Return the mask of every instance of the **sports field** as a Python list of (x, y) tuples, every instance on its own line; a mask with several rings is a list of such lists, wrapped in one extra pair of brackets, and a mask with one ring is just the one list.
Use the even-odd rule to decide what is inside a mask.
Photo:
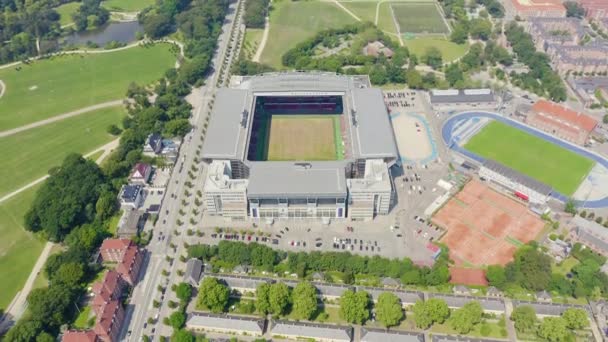
[(3, 236), (0, 240), (0, 280), (0, 311), (6, 309), (15, 295), (23, 286), (44, 246), (45, 242), (32, 234), (25, 231), (23, 227), (23, 217), (30, 205), (39, 186), (37, 185), (0, 204), (0, 236)]
[(270, 124), (270, 128), (268, 144), (267, 160), (275, 161), (296, 160), (334, 160), (338, 159), (338, 145), (341, 141), (336, 133), (335, 125), (339, 123), (337, 116), (303, 115), (273, 115)]
[(111, 124), (119, 125), (126, 112), (122, 107), (115, 107), (95, 111), (52, 123), (47, 125), (25, 131), (8, 137), (0, 138), (0, 148), (3, 152), (2, 157), (2, 166), (0, 170), (0, 196), (15, 190), (46, 174), (51, 167), (59, 165), (66, 155), (73, 152), (84, 154), (116, 138), (106, 133), (106, 128)]
[(62, 56), (5, 69), (0, 70), (0, 78), (6, 84), (7, 90), (0, 100), (0, 131), (20, 126), (88, 106), (125, 97), (128, 86), (131, 82), (147, 84), (158, 79), (164, 71), (173, 66), (176, 58), (170, 50), (170, 44), (158, 44), (151, 47), (135, 47), (119, 51), (95, 54)]
[(261, 62), (279, 69), (283, 68), (281, 58), (284, 53), (295, 46), (302, 41), (313, 36), (320, 31), (331, 28), (340, 28), (348, 24), (352, 24), (356, 22), (354, 18), (334, 4), (329, 2), (313, 1), (299, 1), (284, 0), (273, 2), (270, 14), (270, 30), (268, 39), (261, 57)]
[(542, 139), (500, 122), (492, 121), (466, 143), (464, 148), (485, 158), (492, 159), (542, 182), (552, 187), (566, 196), (572, 195), (593, 167), (593, 161)]
[(439, 34), (444, 34), (449, 32), (449, 30), (435, 3), (391, 3), (391, 9), (398, 25), (400, 33), (411, 33), (420, 34), (424, 33)]

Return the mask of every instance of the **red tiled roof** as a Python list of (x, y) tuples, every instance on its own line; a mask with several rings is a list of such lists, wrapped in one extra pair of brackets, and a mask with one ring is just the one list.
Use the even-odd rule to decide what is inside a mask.
[(100, 248), (100, 250), (117, 249), (125, 249), (128, 247), (133, 245), (133, 242), (129, 239), (105, 239), (102, 244)]
[(103, 280), (94, 284), (92, 288), (93, 291), (96, 295), (93, 300), (93, 304), (100, 305), (109, 301), (112, 299), (112, 294), (116, 291), (116, 287), (120, 286), (121, 276), (118, 272), (113, 270), (109, 270), (104, 276)]
[(108, 334), (111, 330), (112, 325), (113, 321), (113, 318), (117, 312), (121, 309), (119, 301), (113, 300), (104, 306), (102, 311), (100, 315), (97, 319), (97, 323), (94, 328), (95, 332), (99, 334), (104, 334), (102, 333)]
[(428, 243), (426, 247), (432, 252), (434, 253), (440, 250), (440, 247), (437, 246), (431, 243)]
[(93, 342), (97, 341), (97, 336), (94, 331), (90, 330), (82, 331), (69, 330), (64, 333), (62, 338), (62, 342)]
[(145, 175), (150, 167), (150, 165), (145, 163), (138, 163), (134, 166), (132, 174), (133, 173), (135, 173), (135, 171), (139, 172), (140, 175), (145, 176)]
[(460, 268), (452, 267), (450, 270), (450, 283), (454, 284), (465, 285), (484, 286), (489, 285), (485, 276), (485, 271), (481, 269), (464, 268)]
[(130, 273), (130, 270), (129, 270), (134, 263), (139, 254), (139, 250), (137, 246), (132, 246), (128, 247), (124, 254), (122, 261), (119, 263), (118, 268), (119, 270), (123, 269), (121, 273)]
[(554, 10), (566, 11), (565, 8), (560, 0), (511, 0), (514, 7), (515, 7), (519, 10), (541, 10), (545, 11)]
[(584, 130), (590, 132), (594, 130), (598, 123), (595, 119), (585, 114), (577, 112), (552, 102), (544, 100), (539, 100), (532, 106), (532, 111), (539, 113), (544, 113), (567, 122)]

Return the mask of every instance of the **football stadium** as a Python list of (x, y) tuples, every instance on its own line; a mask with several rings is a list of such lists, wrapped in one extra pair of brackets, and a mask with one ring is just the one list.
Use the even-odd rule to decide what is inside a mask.
[(233, 220), (311, 219), (327, 221), (334, 219), (370, 220), (377, 215), (387, 215), (393, 203), (394, 187), (390, 169), (398, 163), (398, 154), (392, 127), (381, 90), (371, 87), (367, 76), (348, 76), (329, 73), (311, 73), (292, 72), (233, 77), (230, 87), (218, 89), (201, 155), (208, 168), (204, 187), (206, 214)]

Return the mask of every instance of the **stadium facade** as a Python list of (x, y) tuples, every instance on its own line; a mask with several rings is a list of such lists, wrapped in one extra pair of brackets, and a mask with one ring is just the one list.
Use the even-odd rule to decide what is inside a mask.
[[(232, 78), (230, 87), (218, 90), (201, 156), (208, 165), (204, 188), (204, 195), (207, 214), (233, 220), (313, 219), (326, 221), (338, 219), (367, 220), (389, 212), (393, 203), (395, 190), (391, 170), (399, 161), (393, 130), (381, 90), (371, 87), (367, 76), (348, 76), (329, 73), (311, 73), (289, 72)], [(274, 114), (282, 117), (314, 114), (314, 118), (334, 117), (336, 159), (328, 160), (274, 160), (269, 155), (270, 123)]]

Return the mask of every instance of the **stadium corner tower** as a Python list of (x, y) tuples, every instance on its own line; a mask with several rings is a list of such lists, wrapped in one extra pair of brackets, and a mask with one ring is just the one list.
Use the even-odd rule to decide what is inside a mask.
[(243, 77), (233, 77), (230, 88), (218, 89), (201, 156), (208, 167), (204, 187), (205, 204), (208, 215), (219, 216), (232, 220), (261, 220), (268, 221), (288, 219), (329, 220), (371, 220), (377, 215), (386, 215), (392, 207), (395, 189), (390, 170), (395, 164), (400, 164), (393, 131), (381, 90), (371, 87), (367, 76), (348, 76), (329, 73), (275, 73)]

